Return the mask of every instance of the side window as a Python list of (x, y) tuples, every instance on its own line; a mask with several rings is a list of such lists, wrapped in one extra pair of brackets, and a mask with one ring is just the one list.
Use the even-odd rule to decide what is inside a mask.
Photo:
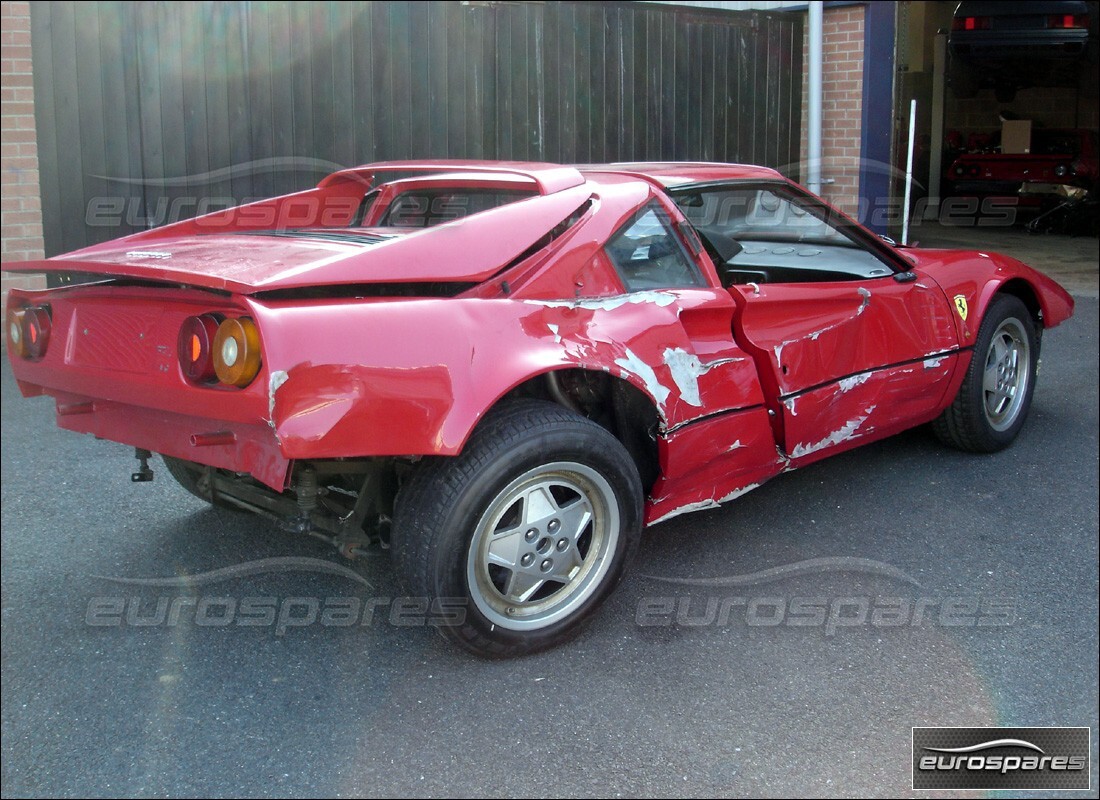
[[(723, 285), (753, 283), (791, 283), (857, 280), (885, 276), (892, 273), (892, 267), (845, 230), (849, 223), (824, 209), (808, 204), (781, 186), (728, 185), (675, 191), (674, 198), (686, 216), (704, 239), (732, 241), (740, 247), (725, 261), (715, 260)], [(707, 249), (714, 255), (714, 246)]]
[(704, 285), (704, 279), (674, 231), (668, 215), (657, 203), (652, 202), (646, 206), (609, 241), (606, 251), (617, 269), (628, 291), (663, 288), (684, 288)]
[(380, 190), (376, 189), (370, 191), (366, 194), (361, 202), (356, 215), (356, 226), (363, 226), (369, 218), (372, 208), (380, 195)]

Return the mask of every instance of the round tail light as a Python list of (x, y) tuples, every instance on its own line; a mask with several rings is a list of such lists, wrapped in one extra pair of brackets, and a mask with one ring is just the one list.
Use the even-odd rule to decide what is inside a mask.
[(23, 320), (23, 335), (28, 359), (36, 360), (42, 358), (45, 354), (48, 346), (52, 324), (50, 316), (47, 309), (42, 307), (34, 307), (26, 309)]
[(243, 388), (251, 382), (259, 371), (261, 362), (259, 336), (255, 325), (249, 317), (225, 319), (218, 328), (213, 343), (213, 358), (215, 371), (218, 379), (223, 383)]
[(188, 317), (181, 327), (177, 342), (178, 359), (183, 373), (188, 380), (198, 383), (211, 382), (216, 378), (213, 356), (213, 344), (219, 325), (220, 320), (212, 314)]
[(43, 306), (18, 309), (9, 308), (6, 315), (6, 325), (9, 344), (13, 352), (21, 357), (32, 360), (41, 359), (45, 354), (49, 343), (52, 325), (49, 309)]
[(9, 348), (12, 352), (25, 359), (28, 355), (24, 333), (24, 326), (25, 310), (9, 307), (6, 314), (6, 326)]

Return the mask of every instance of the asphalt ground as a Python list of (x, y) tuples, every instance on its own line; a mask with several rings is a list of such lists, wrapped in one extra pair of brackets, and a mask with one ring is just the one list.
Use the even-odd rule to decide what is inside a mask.
[[(21, 400), (5, 358), (2, 376), (2, 784), (4, 796), (432, 795), (895, 796), (910, 794), (910, 727), (925, 725), (1091, 726), (1092, 791), (1051, 796), (1097, 796), (1098, 301), (1079, 298), (1076, 317), (1047, 335), (1031, 418), (1017, 442), (1002, 454), (975, 456), (947, 450), (922, 428), (782, 476), (721, 509), (681, 517), (650, 529), (627, 579), (579, 639), (550, 653), (508, 662), (479, 661), (453, 648), (405, 602), (384, 553), (349, 563), (321, 542), (280, 532), (258, 517), (211, 509), (176, 486), (158, 462), (155, 482), (131, 484), (135, 463), (128, 448), (56, 429), (50, 400)], [(375, 610), (338, 625), (352, 597)]]

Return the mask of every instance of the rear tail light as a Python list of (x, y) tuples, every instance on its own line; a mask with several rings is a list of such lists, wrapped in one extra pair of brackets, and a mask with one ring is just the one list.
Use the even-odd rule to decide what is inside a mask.
[(216, 377), (213, 358), (213, 342), (221, 319), (211, 314), (188, 317), (180, 328), (177, 344), (178, 356), (182, 371), (187, 379), (196, 383), (212, 382)]
[(246, 386), (256, 377), (261, 365), (259, 334), (254, 322), (248, 317), (226, 318), (218, 314), (204, 314), (186, 318), (180, 329), (177, 342), (177, 353), (182, 373), (190, 382), (200, 384), (220, 383), (241, 388)]
[(26, 359), (37, 360), (44, 356), (48, 347), (52, 325), (49, 308), (44, 306), (20, 308), (9, 308), (6, 315), (6, 326), (9, 345), (13, 352)]
[(991, 18), (987, 17), (980, 17), (968, 16), (954, 18), (952, 24), (952, 30), (959, 31), (987, 30), (991, 28)]
[(35, 360), (43, 357), (48, 346), (51, 329), (51, 321), (47, 308), (35, 307), (26, 309), (24, 317), (24, 323), (23, 327), (28, 357)]
[(1048, 16), (1048, 28), (1065, 29), (1083, 29), (1088, 27), (1089, 19), (1087, 15), (1061, 14), (1057, 14)]
[(22, 309), (9, 308), (6, 315), (6, 328), (8, 339), (9, 349), (14, 353), (22, 357), (27, 357), (27, 352), (25, 346), (25, 339), (23, 335), (23, 319), (26, 312)]
[(261, 363), (259, 337), (255, 324), (249, 317), (225, 319), (218, 327), (213, 343), (213, 358), (215, 373), (222, 383), (243, 388), (254, 379), (260, 368)]

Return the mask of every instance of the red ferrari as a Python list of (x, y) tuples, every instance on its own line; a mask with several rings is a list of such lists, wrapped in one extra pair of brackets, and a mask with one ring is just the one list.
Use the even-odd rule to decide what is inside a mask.
[(440, 630), (481, 656), (517, 656), (571, 637), (621, 580), (644, 526), (731, 500), (783, 472), (926, 422), (949, 445), (982, 453), (1009, 446), (1023, 425), (1033, 396), (1042, 333), (1070, 317), (1074, 302), (1058, 284), (1011, 258), (993, 253), (914, 249), (889, 244), (770, 169), (724, 164), (658, 163), (573, 167), (532, 163), (435, 161), (374, 164), (337, 172), (311, 190), (211, 214), (42, 261), (4, 265), (15, 271), (79, 274), (86, 282), (42, 291), (11, 291), (6, 320), (9, 357), (24, 396), (52, 396), (59, 426), (136, 447), (138, 481), (153, 478), (146, 459), (156, 452), (182, 487), (215, 505), (257, 511), (294, 530), (326, 537), (348, 554), (376, 539), (387, 546), (411, 593), (464, 608), (461, 620)]

